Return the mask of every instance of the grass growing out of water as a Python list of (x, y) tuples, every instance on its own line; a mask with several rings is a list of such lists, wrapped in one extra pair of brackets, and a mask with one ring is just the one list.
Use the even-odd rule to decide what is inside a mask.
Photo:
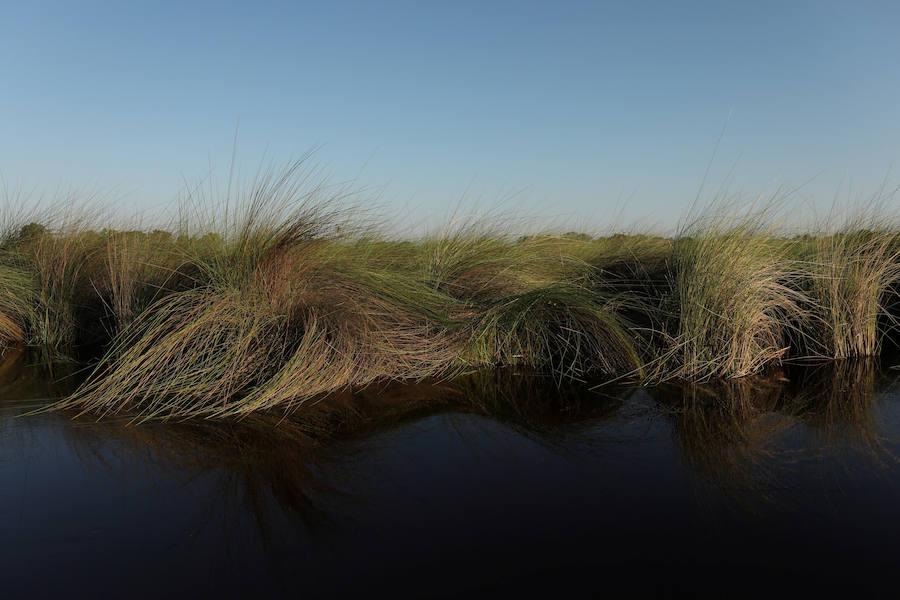
[(694, 225), (675, 240), (671, 254), (670, 282), (672, 306), (668, 309), (677, 324), (673, 341), (674, 365), (668, 368), (680, 377), (688, 379), (704, 379), (712, 376), (739, 377), (758, 372), (765, 366), (781, 359), (790, 351), (791, 334), (799, 330), (797, 325), (810, 319), (801, 287), (802, 274), (796, 264), (788, 258), (792, 242), (767, 233), (764, 222), (756, 215), (748, 215), (736, 220), (726, 213)]
[(891, 332), (897, 323), (887, 307), (898, 297), (897, 285), (900, 280), (900, 236), (897, 232), (879, 227), (875, 229), (856, 226), (834, 234), (816, 238), (812, 245), (812, 255), (808, 260), (809, 270), (809, 292), (821, 324), (821, 342), (826, 355), (837, 358), (879, 355), (883, 336)]
[(686, 227), (672, 239), (643, 235), (519, 235), (485, 221), (460, 222), (417, 240), (392, 240), (344, 205), (345, 191), (313, 183), (300, 163), (259, 177), (241, 193), (225, 192), (220, 212), (210, 211), (218, 196), (188, 200), (170, 232), (95, 228), (67, 212), (64, 219), (9, 228), (0, 248), (0, 343), (37, 346), (49, 357), (65, 355), (83, 360), (92, 371), (85, 384), (56, 407), (98, 414), (129, 413), (139, 419), (238, 416), (271, 409), (289, 410), (339, 390), (358, 389), (379, 381), (441, 379), (485, 368), (510, 365), (563, 380), (594, 380), (611, 377), (644, 383), (743, 377), (790, 358), (839, 358), (877, 354), (884, 336), (891, 336), (900, 267), (899, 233), (888, 224), (851, 225), (836, 233), (797, 237), (778, 234), (764, 213), (716, 212)]

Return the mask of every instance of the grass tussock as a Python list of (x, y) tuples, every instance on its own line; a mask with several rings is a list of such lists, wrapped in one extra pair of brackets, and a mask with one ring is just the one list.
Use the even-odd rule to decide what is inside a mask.
[(785, 357), (791, 350), (791, 339), (800, 330), (799, 325), (810, 320), (806, 299), (801, 288), (802, 273), (790, 257), (791, 241), (767, 233), (765, 223), (756, 214), (735, 220), (725, 214), (692, 226), (677, 238), (672, 247), (669, 279), (671, 290), (669, 314), (673, 315), (674, 331), (669, 366), (664, 362), (662, 366), (678, 377), (696, 380), (715, 376), (740, 377), (758, 372), (768, 365)]
[(642, 360), (626, 324), (613, 307), (613, 300), (603, 297), (584, 287), (566, 282), (534, 289), (497, 300), (479, 315), (468, 344), (471, 361), (476, 364), (518, 365), (572, 379), (582, 379), (593, 374), (641, 373)]
[(879, 355), (883, 336), (894, 329), (896, 320), (887, 307), (896, 302), (900, 277), (900, 238), (898, 232), (881, 228), (873, 229), (857, 226), (834, 234), (817, 237), (811, 244), (811, 255), (807, 260), (808, 267), (809, 293), (814, 302), (820, 324), (819, 341), (827, 357), (842, 358)]
[(37, 222), (30, 219), (7, 226), (0, 242), (0, 345), (24, 344), (41, 349), (49, 359), (67, 355), (88, 363), (88, 381), (57, 406), (98, 414), (127, 413), (138, 419), (240, 416), (273, 409), (291, 410), (337, 391), (357, 390), (382, 381), (444, 379), (486, 368), (509, 366), (563, 380), (626, 379), (643, 383), (741, 378), (793, 358), (833, 359), (878, 354), (884, 340), (893, 336), (900, 274), (900, 232), (889, 224), (858, 220), (836, 232), (798, 236), (779, 233), (766, 211), (717, 210), (686, 226), (672, 239), (652, 235), (520, 234), (495, 221), (460, 220), (437, 233), (406, 240), (391, 239), (351, 206), (345, 187), (324, 185), (300, 162), (259, 174), (248, 185), (233, 181), (224, 189), (186, 195), (170, 228), (101, 227), (69, 206)]
[(26, 342), (27, 327), (33, 318), (32, 312), (35, 308), (35, 290), (30, 276), (27, 271), (11, 265), (0, 265), (0, 346), (4, 349), (9, 346)]

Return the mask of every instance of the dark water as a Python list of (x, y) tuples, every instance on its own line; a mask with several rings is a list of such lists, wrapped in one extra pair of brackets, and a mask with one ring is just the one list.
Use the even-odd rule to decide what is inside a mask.
[(873, 363), (842, 363), (776, 373), (731, 384), (591, 391), (587, 386), (563, 386), (514, 373), (479, 374), (448, 385), (397, 386), (337, 397), (311, 407), (300, 417), (260, 416), (233, 423), (172, 423), (135, 426), (52, 414), (14, 418), (64, 388), (20, 355), (0, 363), (0, 594), (4, 597), (113, 597), (376, 596), (542, 596), (719, 597), (895, 596), (900, 538), (900, 372)]

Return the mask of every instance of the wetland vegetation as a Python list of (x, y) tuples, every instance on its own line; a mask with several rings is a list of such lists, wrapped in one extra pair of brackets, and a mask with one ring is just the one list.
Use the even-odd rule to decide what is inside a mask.
[(791, 361), (847, 359), (876, 356), (895, 341), (900, 273), (900, 228), (890, 214), (869, 209), (831, 226), (797, 235), (776, 227), (769, 208), (741, 210), (718, 202), (668, 237), (643, 234), (590, 235), (516, 232), (487, 220), (457, 219), (439, 232), (412, 239), (392, 238), (347, 203), (347, 190), (317, 183), (302, 161), (257, 176), (251, 184), (184, 198), (169, 229), (104, 228), (73, 204), (43, 212), (7, 210), (0, 248), (0, 340), (6, 348), (29, 347), (49, 364), (69, 358), (90, 372), (83, 384), (54, 406), (95, 415), (129, 414), (134, 420), (240, 416), (273, 410), (283, 413), (323, 396), (391, 381), (445, 381), (483, 369), (514, 368), (566, 382), (609, 380), (641, 384), (739, 379)]

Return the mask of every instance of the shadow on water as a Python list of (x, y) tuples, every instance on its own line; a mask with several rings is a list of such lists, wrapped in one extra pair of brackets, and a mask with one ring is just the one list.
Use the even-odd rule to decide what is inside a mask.
[(399, 595), (437, 596), (495, 590), (537, 591), (602, 586), (639, 595), (717, 595), (723, 582), (752, 567), (758, 577), (729, 595), (750, 595), (774, 581), (781, 590), (807, 591), (818, 584), (829, 589), (887, 591), (869, 568), (895, 565), (884, 550), (900, 531), (896, 451), (900, 373), (871, 361), (839, 362), (774, 371), (758, 377), (699, 385), (673, 384), (644, 389), (564, 384), (513, 371), (479, 372), (451, 382), (393, 383), (325, 397), (290, 414), (259, 414), (239, 420), (128, 424), (123, 420), (73, 420), (63, 413), (14, 416), (72, 388), (78, 379), (56, 370), (53, 377), (30, 364), (25, 353), (12, 351), (0, 363), (0, 534), (8, 541), (0, 556), (0, 583), (14, 595), (63, 592), (102, 576), (112, 590), (149, 572), (167, 572), (168, 583), (149, 582), (134, 594), (152, 596), (175, 584), (186, 593), (232, 596), (261, 591), (270, 595), (345, 594), (388, 589)]

